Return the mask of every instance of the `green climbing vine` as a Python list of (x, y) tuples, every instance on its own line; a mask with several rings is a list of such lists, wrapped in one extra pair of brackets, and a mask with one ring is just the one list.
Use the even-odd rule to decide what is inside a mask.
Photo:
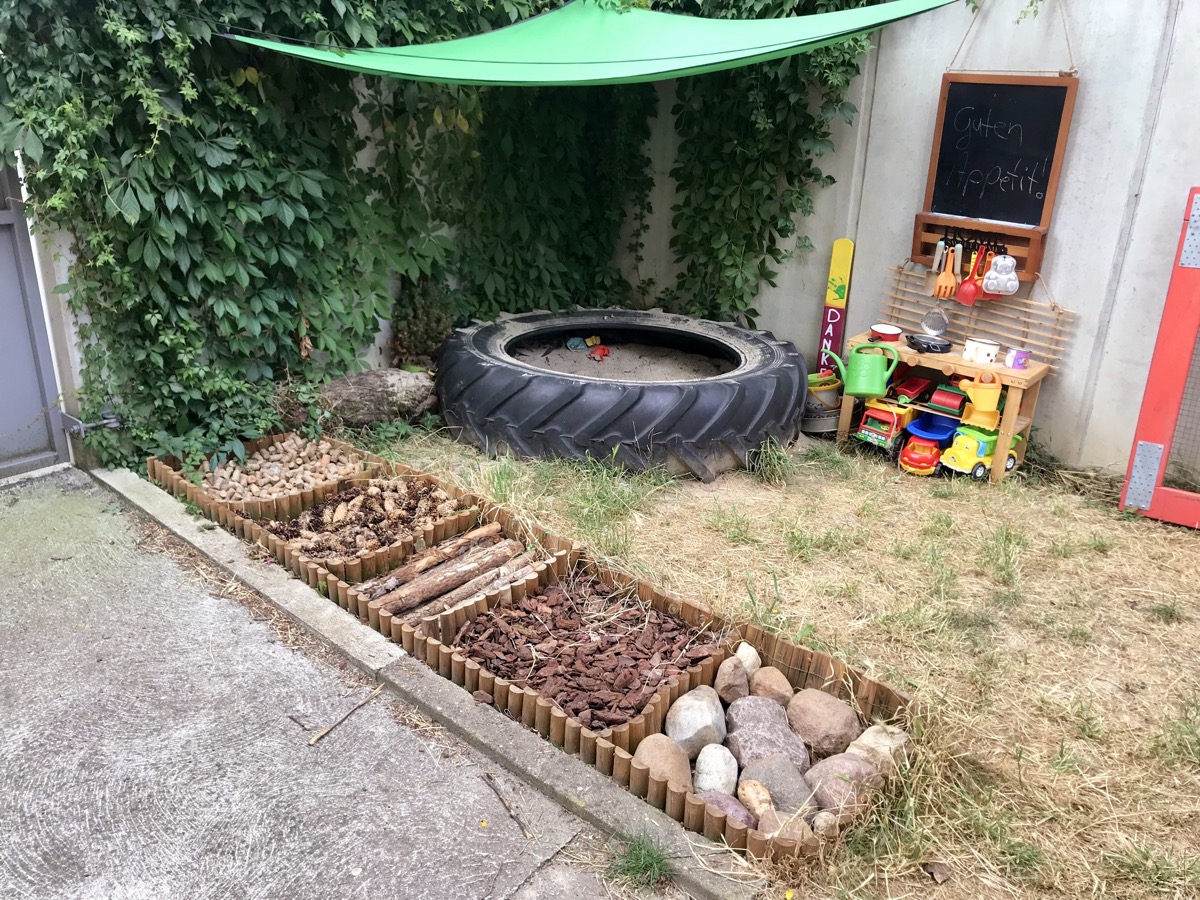
[[(845, 96), (870, 39), (858, 38), (774, 62), (679, 80), (674, 114), (680, 147), (672, 173), (678, 192), (671, 245), (682, 271), (668, 302), (688, 312), (712, 318), (752, 323), (757, 315), (754, 303), (762, 283), (773, 284), (777, 266), (785, 262), (794, 250), (811, 250), (811, 241), (797, 230), (797, 221), (813, 212), (813, 191), (833, 182), (818, 166), (819, 158), (833, 150), (830, 126), (838, 117), (851, 122), (857, 110)], [(773, 17), (824, 12), (863, 5), (859, 0), (776, 0), (720, 0), (704, 3), (704, 15), (719, 17)], [(681, 0), (671, 5), (683, 11), (694, 3)]]
[[(16, 0), (0, 9), (0, 157), (21, 156), (35, 221), (42, 231), (65, 231), (70, 241), (69, 303), (81, 320), (84, 416), (110, 409), (123, 416), (124, 430), (88, 433), (104, 462), (128, 461), (144, 454), (237, 450), (240, 440), (281, 425), (275, 386), (287, 380), (307, 399), (315, 382), (358, 365), (383, 316), (421, 333), (396, 345), (400, 354), (423, 358), (455, 316), (627, 302), (633, 292), (613, 262), (622, 242), (639, 254), (653, 179), (646, 148), (657, 97), (652, 86), (517, 89), (438, 86), (365, 78), (226, 41), (221, 31), (267, 32), (337, 46), (392, 44), (473, 34), (559, 6), (562, 0), (460, 0), (446, 5), (399, 0)], [(812, 211), (811, 192), (829, 181), (815, 163), (830, 148), (829, 123), (854, 114), (844, 95), (866, 43), (859, 40), (790, 60), (679, 81), (676, 119), (681, 145), (673, 172), (679, 188), (672, 243), (683, 273), (665, 297), (679, 308), (719, 318), (752, 320), (758, 287), (790, 251), (796, 219)], [(706, 0), (702, 11), (696, 0), (601, 0), (610, 7), (645, 6), (711, 16), (773, 16), (843, 8), (858, 0)], [(420, 317), (432, 299), (437, 315)]]
[[(449, 37), (506, 23), (546, 8), (534, 0), (465, 0), (449, 4), (408, 3), (403, 0), (216, 0), (16, 0), (0, 7), (0, 158), (20, 154), (38, 228), (67, 232), (71, 243), (69, 302), (81, 320), (83, 414), (91, 419), (108, 407), (124, 417), (124, 430), (90, 432), (89, 441), (105, 462), (125, 461), (150, 452), (190, 453), (239, 446), (240, 439), (279, 425), (274, 383), (287, 378), (303, 384), (354, 367), (391, 307), (384, 283), (393, 266), (410, 278), (427, 272), (446, 255), (433, 200), (412, 182), (380, 193), (372, 169), (358, 158), (368, 143), (359, 128), (356, 76), (228, 42), (218, 33), (239, 28), (346, 46)], [(403, 113), (406, 128), (439, 105), (424, 92)]]

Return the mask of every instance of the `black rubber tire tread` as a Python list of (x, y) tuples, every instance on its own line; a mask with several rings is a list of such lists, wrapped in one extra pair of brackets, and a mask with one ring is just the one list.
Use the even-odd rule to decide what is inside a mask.
[[(775, 339), (770, 333), (749, 331), (733, 325), (656, 312), (605, 309), (562, 313), (534, 312), (463, 328), (444, 343), (439, 356), (436, 389), (443, 415), (457, 436), (491, 453), (508, 451), (522, 456), (612, 459), (635, 471), (661, 466), (711, 481), (723, 471), (747, 464), (747, 456), (771, 437), (785, 445), (798, 435), (807, 381), (804, 358), (791, 343)], [(742, 363), (726, 374), (692, 381), (629, 382), (563, 374), (529, 366), (504, 352), (514, 339), (560, 330), (565, 326), (581, 336), (619, 327), (624, 335), (644, 329), (648, 335), (667, 331), (720, 344)]]

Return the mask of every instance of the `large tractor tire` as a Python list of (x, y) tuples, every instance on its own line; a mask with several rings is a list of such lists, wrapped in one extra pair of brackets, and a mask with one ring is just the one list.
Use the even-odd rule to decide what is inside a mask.
[[(523, 456), (612, 461), (636, 471), (659, 466), (710, 481), (728, 469), (747, 466), (747, 458), (770, 437), (785, 445), (797, 437), (807, 381), (804, 359), (791, 343), (736, 326), (664, 313), (605, 309), (561, 314), (537, 311), (461, 329), (442, 346), (435, 385), (443, 416), (458, 436), (490, 453), (509, 452)], [(511, 355), (518, 348), (596, 334), (617, 353), (623, 345), (637, 344), (663, 347), (724, 360), (732, 370), (712, 377), (637, 383), (589, 375), (569, 375), (534, 366)]]

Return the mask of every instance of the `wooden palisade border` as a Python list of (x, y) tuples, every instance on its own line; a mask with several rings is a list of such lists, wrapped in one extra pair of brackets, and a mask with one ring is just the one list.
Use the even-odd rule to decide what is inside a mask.
[[(147, 464), (150, 477), (179, 497), (194, 502), (203, 514), (243, 539), (260, 545), (303, 581), (468, 692), (487, 692), (498, 710), (533, 730), (694, 832), (761, 858), (816, 854), (820, 846), (816, 838), (804, 843), (772, 837), (729, 820), (720, 810), (679, 787), (651, 776), (646, 766), (632, 761), (638, 745), (647, 735), (663, 732), (668, 709), (681, 695), (698, 686), (713, 684), (718, 666), (743, 639), (758, 651), (764, 665), (778, 667), (796, 689), (818, 688), (853, 704), (867, 721), (894, 722), (904, 716), (910, 698), (821, 651), (800, 646), (755, 625), (731, 623), (701, 607), (587, 557), (580, 546), (514, 516), (508, 509), (484, 502), (433, 476), (328, 438), (333, 445), (360, 455), (368, 469), (350, 482), (369, 477), (424, 477), (476, 509), (461, 512), (427, 528), (419, 539), (428, 547), (481, 523), (499, 522), (503, 535), (543, 550), (547, 561), (533, 566), (533, 574), (489, 591), (472, 603), (409, 624), (384, 612), (371, 619), (369, 604), (355, 585), (400, 563), (418, 542), (417, 537), (379, 552), (372, 562), (374, 573), (348, 562), (340, 575), (292, 550), (233, 504), (217, 501), (182, 477), (171, 462), (150, 458)], [(593, 574), (614, 588), (631, 590), (641, 601), (718, 636), (717, 652), (661, 686), (638, 717), (620, 726), (602, 730), (590, 730), (537, 693), (496, 676), (452, 646), (454, 636), (464, 623), (502, 603), (547, 586), (578, 570)], [(285, 500), (292, 516), (342, 488), (334, 486), (320, 497)]]

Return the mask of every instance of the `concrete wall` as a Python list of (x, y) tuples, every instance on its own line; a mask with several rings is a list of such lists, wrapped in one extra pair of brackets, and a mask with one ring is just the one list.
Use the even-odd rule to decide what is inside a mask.
[[(1200, 4), (1194, 0), (1157, 0), (1153, 2), (1046, 0), (1038, 17), (1014, 24), (1026, 0), (985, 0), (977, 21), (962, 3), (884, 28), (850, 95), (861, 111), (855, 124), (835, 130), (836, 152), (820, 163), (839, 183), (818, 195), (815, 215), (800, 224), (816, 247), (783, 267), (776, 288), (765, 287), (759, 297), (760, 325), (797, 343), (811, 361), (815, 354), (832, 240), (846, 235), (857, 242), (846, 333), (861, 331), (875, 320), (890, 269), (909, 253), (914, 214), (921, 210), (941, 78), (962, 44), (954, 69), (1054, 74), (1075, 64), (1081, 83), (1042, 273), (1055, 300), (1079, 313), (1078, 331), (1058, 377), (1052, 377), (1042, 392), (1037, 423), (1038, 438), (1070, 464), (1121, 468), (1126, 464), (1141, 397), (1142, 377), (1153, 348), (1188, 188), (1200, 177), (1200, 128), (1187, 113), (1200, 73), (1197, 54), (1184, 52), (1186, 36), (1200, 35)], [(657, 171), (670, 170), (659, 157), (669, 146), (667, 120), (660, 118), (652, 142)], [(655, 232), (647, 239), (647, 255), (666, 247), (669, 235)], [(669, 215), (660, 222), (657, 208), (655, 224), (669, 230)], [(663, 263), (648, 259), (647, 267), (663, 269)], [(1032, 296), (1045, 297), (1045, 289), (1038, 285)], [(659, 184), (655, 199), (669, 191)]]

